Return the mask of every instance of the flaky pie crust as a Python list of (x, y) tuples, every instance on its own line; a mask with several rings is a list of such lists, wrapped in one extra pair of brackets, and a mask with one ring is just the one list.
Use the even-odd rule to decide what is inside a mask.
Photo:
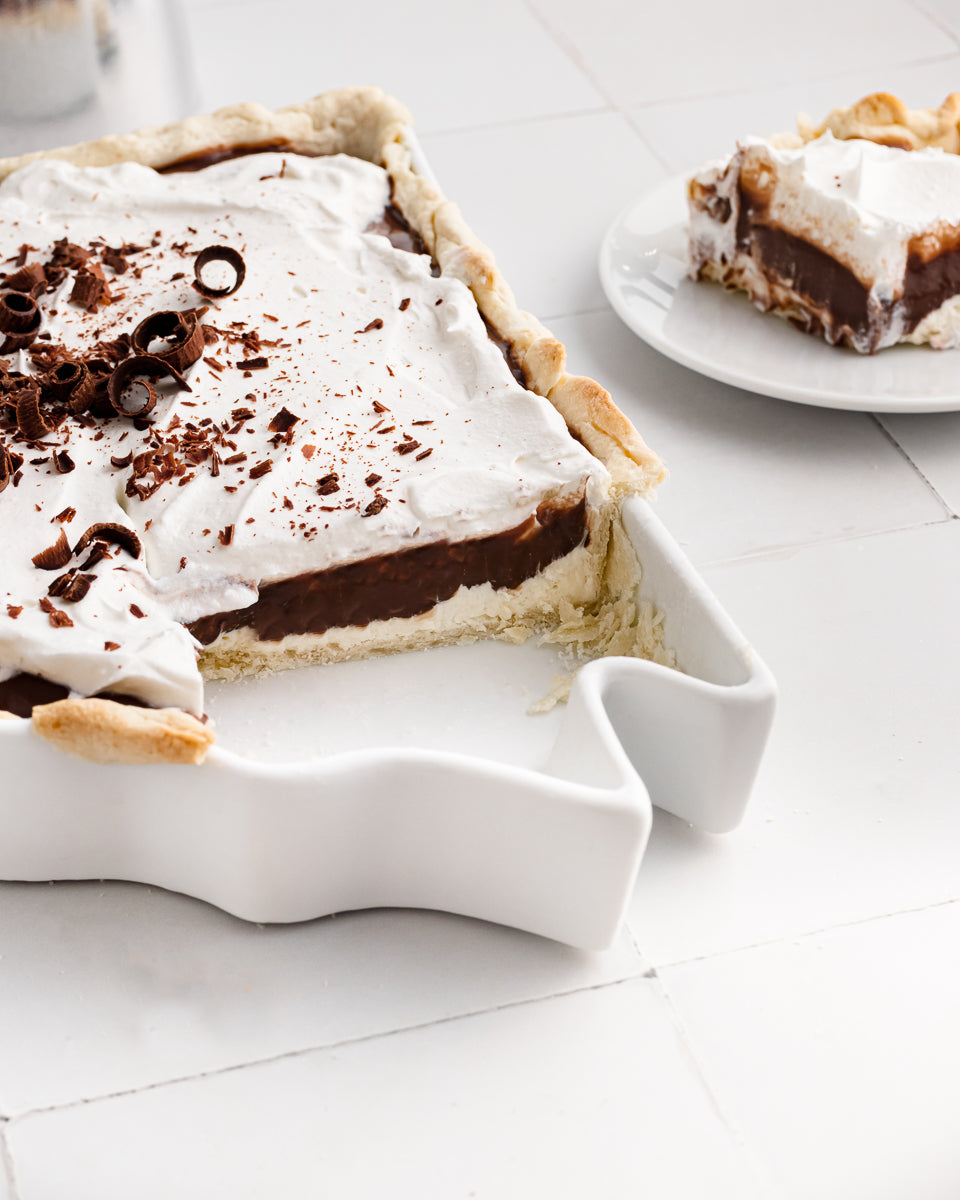
[(806, 143), (829, 131), (838, 139), (866, 139), (880, 144), (907, 150), (938, 148), (953, 154), (960, 154), (960, 93), (950, 93), (938, 108), (910, 109), (898, 98), (888, 93), (878, 92), (864, 97), (851, 106), (834, 108), (821, 123), (816, 124), (805, 113), (797, 115), (798, 136), (801, 143)]
[[(103, 166), (131, 161), (158, 168), (215, 150), (282, 143), (294, 152), (353, 155), (386, 167), (393, 184), (393, 200), (413, 228), (419, 233), (444, 274), (458, 278), (471, 290), (482, 314), (509, 345), (532, 390), (552, 401), (571, 429), (612, 474), (612, 497), (651, 493), (666, 473), (661, 463), (598, 382), (567, 373), (565, 348), (535, 317), (519, 308), (491, 253), (466, 224), (458, 207), (416, 169), (412, 119), (406, 107), (376, 87), (356, 87), (327, 92), (302, 103), (274, 111), (249, 102), (163, 126), (0, 160), (0, 180), (40, 157), (60, 159), (81, 166)], [(100, 763), (201, 762), (214, 737), (207, 725), (178, 710), (152, 710), (95, 698), (63, 700), (33, 708), (34, 730), (61, 749)]]

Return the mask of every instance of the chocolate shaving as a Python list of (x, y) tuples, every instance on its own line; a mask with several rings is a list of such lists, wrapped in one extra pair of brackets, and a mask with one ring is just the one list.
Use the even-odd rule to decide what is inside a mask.
[(287, 433), (301, 418), (291, 413), (284, 406), (272, 418), (268, 426), (268, 430), (273, 433)]
[[(176, 367), (157, 356), (148, 354), (139, 354), (131, 358), (125, 360), (114, 369), (107, 384), (107, 395), (113, 408), (119, 415), (133, 417), (145, 416), (154, 407), (157, 397), (156, 391), (152, 384), (138, 378), (144, 376), (156, 377), (171, 376), (181, 386), (187, 390), (191, 390)], [(137, 409), (126, 408), (123, 403), (124, 394), (128, 386), (136, 378), (147, 391), (147, 400)]]
[(94, 311), (101, 297), (109, 298), (109, 289), (104, 278), (102, 269), (98, 263), (94, 263), (90, 268), (85, 267), (78, 272), (69, 299), (70, 303), (75, 303), (89, 311)]
[(370, 322), (363, 329), (355, 331), (356, 334), (363, 334), (373, 330), (382, 329), (384, 323), (381, 318), (376, 318)]
[[(150, 356), (171, 365), (178, 371), (182, 372), (200, 358), (205, 344), (203, 330), (195, 311), (182, 312), (171, 310), (163, 310), (155, 313), (143, 320), (134, 330), (131, 341), (134, 354), (141, 356)], [(167, 348), (153, 352), (149, 350), (150, 344), (157, 339), (170, 343)]]
[(23, 610), (23, 605), (13, 605), (8, 603), (6, 607), (7, 615), (12, 619), (17, 619)]
[(96, 348), (99, 358), (105, 359), (115, 364), (126, 358), (130, 352), (132, 344), (131, 335), (125, 332), (120, 334), (114, 339), (98, 341)]
[(40, 413), (39, 404), (40, 393), (36, 383), (20, 389), (17, 395), (16, 410), (17, 423), (23, 436), (28, 440), (39, 440), (52, 431), (53, 425), (48, 423)]
[(228, 546), (232, 543), (234, 534), (234, 525), (230, 524), (218, 533), (218, 539), (223, 546)]
[(331, 472), (318, 480), (318, 485), (317, 490), (320, 495), (328, 495), (339, 491), (339, 475), (335, 472)]
[(46, 291), (54, 291), (63, 281), (67, 277), (67, 272), (65, 268), (48, 263), (44, 265), (44, 272), (46, 283)]
[(100, 541), (95, 541), (92, 546), (90, 552), (87, 557), (80, 565), (80, 571), (87, 571), (105, 559), (112, 556), (110, 552), (107, 548), (107, 543)]
[(129, 265), (123, 254), (122, 248), (117, 248), (105, 247), (101, 254), (101, 259), (104, 264), (112, 268), (116, 274), (121, 274), (125, 273)]
[(86, 530), (74, 547), (74, 553), (78, 555), (93, 541), (114, 543), (126, 550), (135, 558), (139, 558), (141, 551), (141, 545), (139, 537), (133, 529), (116, 523), (95, 523)]
[(68, 563), (71, 557), (71, 551), (65, 533), (61, 527), (58, 539), (53, 545), (46, 548), (32, 558), (33, 565), (41, 570), (60, 570)]
[(39, 601), (39, 606), (41, 610), (48, 614), (50, 624), (54, 627), (73, 627), (73, 620), (64, 612), (55, 608), (50, 600), (46, 596)]
[(263, 460), (250, 469), (249, 476), (252, 479), (257, 479), (272, 471), (273, 465), (272, 460)]
[(381, 481), (382, 477), (380, 474), (372, 473), (366, 477), (365, 482), (367, 486), (372, 486)]
[(48, 595), (56, 596), (63, 600), (73, 603), (79, 602), (85, 597), (96, 577), (92, 575), (82, 574), (75, 569), (57, 577), (48, 589)]
[(259, 356), (254, 358), (246, 360), (239, 360), (234, 364), (236, 368), (245, 370), (264, 369), (269, 365), (267, 357)]
[(47, 281), (43, 265), (39, 263), (33, 263), (22, 267), (17, 271), (4, 277), (0, 286), (17, 292), (32, 293), (35, 288), (45, 288)]
[(78, 245), (70, 242), (65, 237), (54, 243), (54, 249), (52, 257), (52, 262), (55, 266), (76, 269), (84, 266), (89, 258), (89, 252)]
[(393, 445), (394, 450), (401, 455), (405, 455), (411, 453), (420, 447), (421, 443), (415, 440), (412, 440)]
[(71, 472), (75, 469), (75, 465), (66, 450), (61, 450), (54, 453), (52, 457), (55, 469), (58, 474), (66, 474)]
[[(227, 297), (237, 291), (244, 281), (245, 273), (245, 265), (242, 256), (233, 248), (221, 246), (209, 246), (199, 252), (194, 263), (195, 278), (193, 286), (205, 296), (213, 298)], [(207, 265), (215, 261), (224, 261), (234, 269), (236, 277), (232, 286), (221, 288), (214, 288), (204, 283), (202, 277), (202, 272)]]
[(134, 603), (129, 604), (129, 610), (134, 617), (142, 620), (146, 615), (140, 607)]
[(110, 641), (105, 641), (104, 646), (104, 651), (114, 651), (120, 648), (120, 644)]
[(379, 514), (386, 505), (388, 501), (382, 496), (378, 495), (369, 503), (368, 503), (361, 514), (362, 517)]
[(126, 455), (120, 456), (111, 456), (111, 465), (117, 469), (123, 469), (130, 465), (133, 456), (132, 451), (128, 451)]
[(0, 446), (0, 493), (7, 487), (14, 470), (10, 453), (5, 446)]

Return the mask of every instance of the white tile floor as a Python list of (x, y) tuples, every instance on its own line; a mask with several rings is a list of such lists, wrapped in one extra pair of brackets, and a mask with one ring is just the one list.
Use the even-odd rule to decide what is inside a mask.
[[(438, 178), (493, 247), (521, 302), (552, 322), (575, 367), (603, 381), (672, 467), (659, 512), (777, 675), (783, 700), (745, 824), (725, 838), (705, 836), (659, 813), (623, 935), (611, 951), (589, 956), (519, 933), (435, 913), (367, 912), (286, 928), (250, 927), (197, 902), (132, 885), (0, 885), (0, 1200), (298, 1197), (637, 1197), (677, 1200), (955, 1200), (960, 1194), (960, 804), (958, 603), (960, 599), (960, 415), (873, 418), (770, 401), (693, 375), (640, 344), (607, 309), (593, 266), (600, 234), (621, 207), (651, 184), (727, 148), (736, 134), (785, 127), (798, 107), (817, 113), (872, 89), (894, 90), (919, 106), (960, 87), (960, 17), (950, 0), (809, 0), (804, 8), (754, 1), (627, 6), (615, 0), (503, 0), (469, 7), (419, 0), (399, 11), (379, 0), (338, 9), (301, 0), (188, 1), (124, 6), (126, 92), (112, 84), (92, 112), (39, 132), (0, 126), (0, 154), (246, 98), (279, 105), (345, 82), (381, 82), (412, 106)], [(154, 59), (130, 61), (136, 40), (152, 42)]]

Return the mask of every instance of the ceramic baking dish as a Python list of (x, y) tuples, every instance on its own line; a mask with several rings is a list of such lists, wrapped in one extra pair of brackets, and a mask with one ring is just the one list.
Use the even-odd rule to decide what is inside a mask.
[[(293, 922), (341, 911), (386, 906), (434, 908), (499, 922), (590, 950), (608, 946), (616, 936), (650, 832), (654, 804), (711, 833), (734, 829), (744, 811), (774, 711), (775, 682), (644, 500), (632, 500), (625, 510), (625, 524), (644, 568), (639, 597), (663, 611), (665, 637), (682, 671), (635, 659), (609, 658), (587, 664), (578, 674), (569, 703), (549, 718), (507, 714), (512, 735), (536, 747), (532, 762), (498, 761), (484, 736), (484, 708), (496, 723), (498, 703), (485, 700), (467, 717), (482, 753), (463, 753), (428, 745), (377, 743), (378, 729), (367, 730), (367, 746), (339, 752), (330, 742), (336, 720), (352, 731), (368, 706), (354, 698), (340, 715), (338, 671), (363, 668), (373, 704), (378, 672), (402, 670), (410, 688), (403, 718), (414, 721), (418, 678), (437, 705), (434, 652), (278, 675), (268, 685), (270, 718), (302, 747), (298, 761), (262, 761), (226, 747), (233, 743), (249, 754), (257, 739), (232, 722), (228, 702), (210, 695), (215, 720), (221, 705), (228, 726), (202, 766), (97, 766), (61, 753), (35, 734), (30, 721), (0, 722), (0, 756), (6, 777), (0, 800), (0, 878), (8, 880), (123, 879), (152, 884), (200, 898), (253, 922)], [(464, 649), (488, 660), (509, 685), (511, 648), (494, 644)]]

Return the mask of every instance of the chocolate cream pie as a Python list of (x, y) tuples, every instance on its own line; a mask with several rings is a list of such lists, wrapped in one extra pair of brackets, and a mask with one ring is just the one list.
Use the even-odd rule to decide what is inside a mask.
[(951, 95), (938, 110), (910, 110), (894, 97), (877, 93), (848, 108), (837, 109), (819, 126), (801, 116), (798, 135), (743, 139), (732, 156), (703, 167), (689, 182), (689, 250), (691, 275), (745, 291), (757, 307), (784, 316), (805, 331), (868, 355), (900, 342), (925, 343), (942, 350), (960, 345), (960, 94)]
[(375, 88), (335, 92), (275, 113), (250, 104), (154, 130), (0, 162), (0, 540), (6, 558), (0, 584), (0, 710), (26, 718), (60, 746), (99, 761), (199, 761), (213, 737), (203, 714), (203, 680), (492, 636), (516, 640), (543, 630), (589, 654), (611, 650), (661, 656), (656, 623), (634, 606), (624, 581), (636, 575), (618, 517), (624, 496), (652, 491), (663, 468), (598, 383), (566, 374), (563, 347), (516, 303), (489, 255), (436, 187), (414, 168), (407, 111)]

